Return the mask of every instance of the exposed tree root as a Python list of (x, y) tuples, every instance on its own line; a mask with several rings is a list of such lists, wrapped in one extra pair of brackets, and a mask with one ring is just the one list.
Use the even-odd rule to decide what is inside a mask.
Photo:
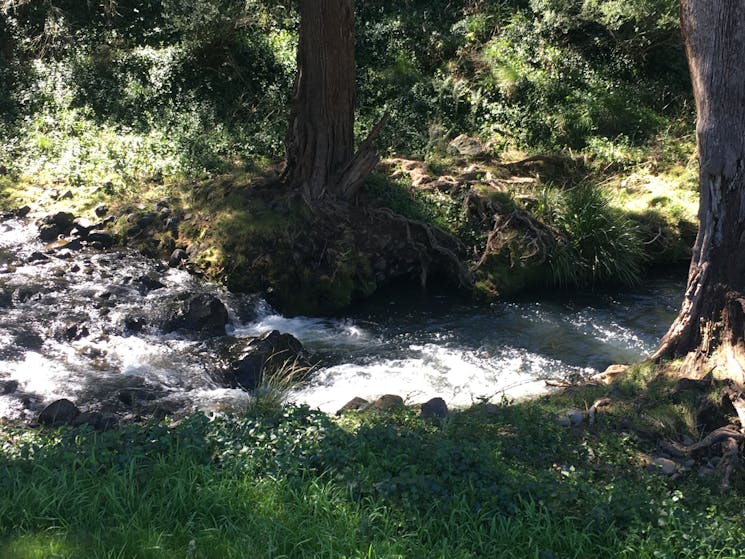
[(529, 260), (537, 265), (544, 263), (552, 252), (557, 243), (565, 242), (564, 236), (558, 231), (537, 220), (523, 210), (516, 209), (507, 215), (494, 215), (495, 225), (487, 239), (486, 246), (481, 257), (471, 269), (475, 271), (482, 267), (491, 255), (499, 254), (519, 237), (525, 248), (518, 255), (509, 250), (510, 264), (513, 267), (525, 265)]
[[(383, 216), (388, 220), (397, 223), (405, 228), (407, 241), (410, 247), (418, 256), (421, 266), (421, 281), (423, 288), (426, 284), (433, 255), (439, 256), (440, 266), (444, 264), (451, 277), (455, 278), (461, 287), (470, 288), (473, 282), (471, 275), (454, 250), (446, 246), (437, 237), (443, 237), (452, 245), (464, 249), (458, 239), (423, 222), (404, 217), (387, 208), (375, 208), (367, 210), (373, 215)], [(427, 243), (416, 241), (415, 229), (423, 233)]]
[(721, 473), (720, 489), (727, 492), (731, 487), (731, 478), (739, 463), (740, 444), (745, 440), (745, 435), (731, 426), (726, 426), (714, 431), (697, 443), (689, 445), (683, 445), (665, 440), (659, 443), (661, 449), (671, 455), (681, 458), (690, 456), (695, 453), (703, 451), (719, 444), (721, 449), (721, 459), (719, 466)]
[(745, 436), (731, 425), (717, 429), (698, 442), (690, 445), (683, 445), (669, 441), (664, 441), (660, 442), (660, 446), (665, 452), (678, 457), (686, 457), (729, 439), (739, 442), (745, 441)]
[(738, 439), (731, 437), (727, 437), (722, 443), (722, 459), (721, 466), (723, 471), (720, 485), (721, 491), (728, 491), (731, 487), (731, 476), (738, 465), (739, 461), (739, 448)]

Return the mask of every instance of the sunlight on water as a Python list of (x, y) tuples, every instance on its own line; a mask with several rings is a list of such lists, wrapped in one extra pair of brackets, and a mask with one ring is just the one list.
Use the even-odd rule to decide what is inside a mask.
[(235, 329), (235, 334), (241, 337), (259, 335), (269, 330), (277, 330), (291, 334), (305, 343), (335, 346), (367, 347), (375, 344), (379, 341), (362, 327), (349, 320), (338, 320), (302, 317), (289, 318), (276, 314), (267, 314), (255, 322)]
[(55, 361), (35, 352), (28, 352), (22, 360), (6, 364), (5, 369), (10, 379), (17, 380), (26, 392), (32, 393), (46, 400), (51, 400), (72, 395), (70, 389), (71, 376), (69, 367), (63, 362)]

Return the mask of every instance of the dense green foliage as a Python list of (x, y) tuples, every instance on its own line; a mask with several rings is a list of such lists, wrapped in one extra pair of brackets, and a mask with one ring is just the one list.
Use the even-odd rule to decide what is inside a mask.
[(11, 2), (1, 16), (5, 39), (2, 51), (4, 82), (11, 85), (2, 92), (4, 126), (15, 138), (4, 138), (4, 154), (18, 172), (49, 170), (73, 182), (112, 181), (120, 183), (183, 172), (190, 174), (223, 168), (235, 157), (250, 159), (258, 154), (278, 154), (281, 146), (281, 125), (286, 121), (284, 106), (289, 93), (293, 68), (293, 39), (283, 26), (284, 20), (271, 17), (267, 7), (255, 13), (250, 5), (230, 0), (222, 2), (111, 2), (98, 6), (75, 2)]
[[(260, 158), (281, 156), (293, 69), (298, 15), (284, 3), (271, 0), (149, 1), (118, 0), (95, 5), (88, 2), (8, 1), (0, 15), (0, 76), (6, 85), (0, 93), (0, 159), (11, 174), (49, 174), (72, 183), (112, 182), (117, 187), (139, 179), (220, 170)], [(368, 0), (358, 2), (357, 47), (360, 127), (364, 133), (386, 108), (392, 117), (380, 145), (397, 152), (423, 155), (437, 149), (442, 138), (466, 132), (494, 137), (500, 142), (557, 150), (643, 143), (665, 128), (684, 108), (689, 88), (675, 20), (674, 0), (636, 0), (604, 2), (562, 2), (517, 0), (494, 2), (412, 0), (394, 3)]]
[(455, 415), (440, 425), (427, 423), (405, 409), (391, 416), (374, 414), (337, 421), (302, 407), (226, 420), (194, 416), (171, 428), (158, 424), (131, 426), (105, 433), (67, 429), (46, 434), (3, 429), (0, 459), (0, 554), (4, 557), (132, 557), (245, 557), (248, 549), (253, 557), (598, 557), (734, 557), (742, 555), (745, 534), (739, 519), (742, 503), (738, 497), (721, 498), (707, 482), (694, 480), (673, 484), (640, 468), (638, 454), (641, 443), (636, 437), (604, 430), (568, 430), (553, 423), (550, 404), (543, 402), (487, 409), (480, 407)]
[(388, 105), (394, 116), (386, 144), (399, 151), (426, 150), (441, 135), (468, 132), (495, 135), (504, 141), (547, 149), (582, 148), (601, 143), (642, 143), (663, 129), (671, 115), (679, 114), (689, 95), (688, 77), (677, 27), (677, 3), (673, 0), (562, 2), (547, 0), (506, 0), (498, 2), (441, 2), (408, 1), (394, 4), (372, 1), (360, 2), (359, 57), (362, 75), (360, 97), (372, 108)]

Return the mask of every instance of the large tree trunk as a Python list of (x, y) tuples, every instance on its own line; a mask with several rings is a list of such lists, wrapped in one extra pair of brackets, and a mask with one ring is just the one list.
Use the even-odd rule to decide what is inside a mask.
[(697, 109), (697, 139), (700, 167), (700, 228), (694, 248), (686, 293), (680, 313), (661, 343), (655, 358), (683, 358), (685, 372), (707, 372), (710, 367), (717, 367), (720, 373), (741, 383), (745, 380), (745, 1), (741, 0), (681, 0), (681, 21)]
[(353, 197), (360, 185), (378, 161), (367, 140), (363, 143), (358, 154), (354, 156), (354, 108), (355, 86), (354, 33), (354, 0), (300, 0), (301, 20), (293, 103), (286, 143), (287, 163), (283, 179), (289, 186), (301, 189), (306, 200), (315, 202), (327, 196), (347, 200)]

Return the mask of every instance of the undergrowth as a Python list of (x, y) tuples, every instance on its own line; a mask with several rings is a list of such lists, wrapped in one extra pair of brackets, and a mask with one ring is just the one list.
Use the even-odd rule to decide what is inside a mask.
[(104, 433), (65, 428), (51, 432), (28, 431), (7, 425), (2, 429), (0, 463), (0, 554), (6, 558), (57, 557), (244, 557), (248, 549), (253, 557), (596, 557), (736, 557), (742, 554), (745, 533), (738, 519), (743, 504), (738, 492), (721, 497), (704, 480), (688, 479), (674, 484), (641, 468), (643, 441), (613, 427), (613, 415), (595, 429), (566, 429), (553, 422), (553, 412), (592, 394), (493, 407), (482, 405), (452, 415), (439, 424), (424, 421), (407, 408), (390, 415), (372, 413), (335, 419), (304, 407), (255, 410), (242, 417), (209, 418), (198, 414), (170, 427), (163, 424), (129, 425)]

